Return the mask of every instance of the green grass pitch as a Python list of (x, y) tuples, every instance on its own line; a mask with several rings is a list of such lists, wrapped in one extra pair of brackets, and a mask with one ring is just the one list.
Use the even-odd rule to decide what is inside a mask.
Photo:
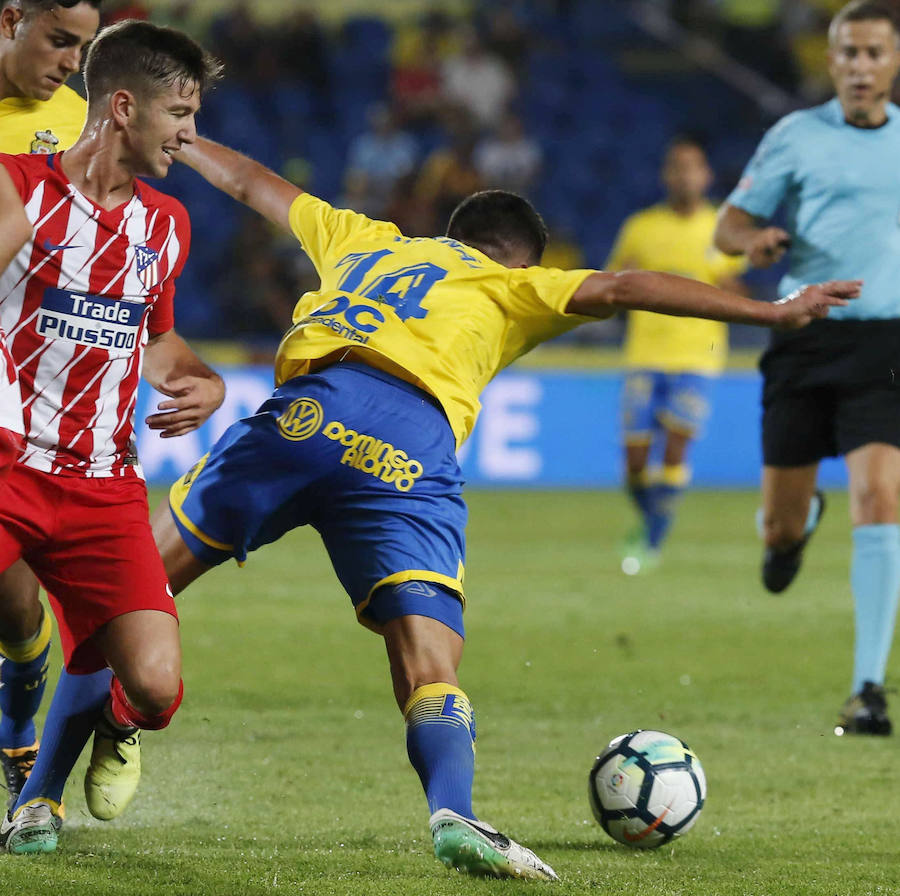
[[(759, 546), (753, 530), (754, 493), (689, 493), (659, 572), (629, 580), (618, 572), (616, 544), (632, 518), (619, 493), (474, 492), (470, 496), (468, 641), (460, 678), (475, 707), (479, 733), (475, 804), (481, 816), (531, 847), (555, 867), (563, 880), (556, 886), (474, 880), (447, 871), (432, 858), (425, 802), (405, 755), (403, 722), (393, 703), (381, 640), (357, 625), (313, 532), (298, 532), (253, 556), (244, 571), (231, 564), (207, 576), (180, 599), (185, 660), (186, 700), (170, 729), (144, 739), (144, 777), (136, 800), (121, 819), (103, 824), (88, 817), (81, 792), (84, 757), (67, 790), (68, 817), (57, 854), (33, 858), (0, 856), (2, 896), (253, 896), (278, 893), (323, 896), (408, 896), (502, 893), (549, 886), (558, 894), (652, 894), (656, 896), (865, 896), (900, 892), (898, 796), (900, 779), (897, 739), (836, 739), (831, 728), (849, 686), (853, 623), (848, 581), (850, 545), (845, 498), (836, 494), (798, 582), (786, 595), (770, 596), (758, 584)], [(611, 737), (638, 727), (660, 728), (680, 736), (699, 754), (709, 781), (708, 803), (695, 828), (683, 839), (653, 852), (632, 851), (608, 839), (590, 816), (585, 780), (594, 756)]]

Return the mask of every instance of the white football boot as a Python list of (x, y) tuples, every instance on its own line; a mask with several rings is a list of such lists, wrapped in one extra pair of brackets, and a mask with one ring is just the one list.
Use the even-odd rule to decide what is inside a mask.
[(531, 851), (512, 840), (481, 820), (468, 819), (448, 809), (440, 809), (429, 818), (435, 856), (448, 867), (473, 875), (530, 880), (555, 881), (559, 879), (554, 870)]

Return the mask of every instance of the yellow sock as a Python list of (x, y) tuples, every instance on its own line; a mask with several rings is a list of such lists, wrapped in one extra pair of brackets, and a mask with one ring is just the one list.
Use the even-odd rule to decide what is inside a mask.
[(37, 632), (33, 637), (21, 642), (6, 642), (0, 641), (0, 655), (15, 663), (27, 663), (38, 657), (47, 647), (50, 641), (52, 632), (52, 624), (47, 613), (42, 610), (41, 622)]

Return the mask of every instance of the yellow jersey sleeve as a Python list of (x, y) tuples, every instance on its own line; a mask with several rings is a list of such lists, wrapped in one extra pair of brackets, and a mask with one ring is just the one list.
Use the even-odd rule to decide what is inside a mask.
[(291, 229), (321, 276), (353, 248), (368, 241), (402, 236), (394, 223), (371, 220), (363, 215), (350, 210), (333, 208), (330, 204), (307, 193), (303, 193), (294, 200), (289, 211), (289, 218)]
[(571, 298), (593, 270), (581, 269), (566, 271), (551, 268), (532, 267), (524, 269), (512, 269), (509, 273), (509, 288), (505, 303), (508, 323), (502, 346), (498, 369), (504, 368), (539, 344), (557, 337), (584, 323), (598, 319), (566, 313), (566, 308)]
[[(523, 269), (512, 269), (510, 273), (510, 291), (508, 308), (513, 315), (526, 318), (549, 311), (559, 314), (565, 314), (568, 303), (586, 278), (596, 271), (587, 269), (563, 270), (536, 266)], [(587, 318), (571, 315), (576, 322), (582, 322)]]
[(87, 105), (84, 99), (72, 89), (63, 85), (46, 101), (15, 97), (0, 100), (0, 152), (11, 154), (30, 153), (54, 153), (68, 148), (76, 141), (82, 130), (85, 121)]

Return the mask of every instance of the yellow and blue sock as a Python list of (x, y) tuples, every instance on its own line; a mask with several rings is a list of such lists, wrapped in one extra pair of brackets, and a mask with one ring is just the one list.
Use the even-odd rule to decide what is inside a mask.
[(467, 818), (475, 818), (472, 808), (472, 790), (474, 774), (475, 730), (473, 710), (465, 692), (444, 682), (421, 686), (412, 693), (404, 709), (407, 728), (407, 750), (410, 761), (418, 774), (425, 792), (431, 814), (442, 808), (447, 808)]
[(48, 668), (47, 661), (50, 645), (52, 626), (48, 614), (42, 613), (41, 623), (35, 636), (24, 642), (16, 643), (0, 642), (0, 748), (11, 749), (30, 747), (36, 740), (34, 716), (38, 709), (45, 689)]
[(57, 804), (61, 802), (66, 781), (102, 713), (110, 693), (111, 671), (107, 669), (84, 675), (73, 675), (63, 668), (46, 718), (37, 759), (19, 797), (17, 807), (35, 799), (50, 799)]
[(853, 551), (851, 569), (851, 582), (854, 599), (856, 628), (852, 693), (860, 692), (865, 681), (883, 685), (884, 677), (892, 641), (900, 591), (900, 524), (873, 524), (855, 527), (853, 531)]
[(664, 465), (649, 486), (647, 492), (648, 511), (645, 516), (645, 522), (648, 546), (656, 551), (661, 547), (671, 527), (674, 517), (676, 505), (690, 479), (690, 469), (684, 464), (677, 465)]

